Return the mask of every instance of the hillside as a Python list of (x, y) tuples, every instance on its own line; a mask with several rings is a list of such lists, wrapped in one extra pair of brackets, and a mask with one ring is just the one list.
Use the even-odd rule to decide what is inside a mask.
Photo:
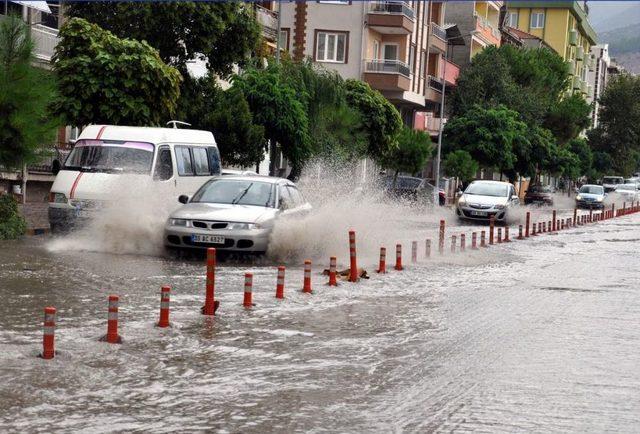
[(640, 20), (636, 23), (610, 31), (602, 33), (598, 35), (599, 43), (609, 43), (610, 54), (620, 63), (626, 67), (629, 71), (640, 74)]

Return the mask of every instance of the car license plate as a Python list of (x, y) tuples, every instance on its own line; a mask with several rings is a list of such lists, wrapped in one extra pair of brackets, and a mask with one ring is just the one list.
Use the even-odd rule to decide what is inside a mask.
[(487, 212), (477, 211), (471, 211), (471, 215), (474, 216), (485, 217), (487, 216)]
[(208, 235), (192, 234), (191, 238), (192, 242), (197, 243), (223, 244), (225, 243), (225, 238), (221, 236)]

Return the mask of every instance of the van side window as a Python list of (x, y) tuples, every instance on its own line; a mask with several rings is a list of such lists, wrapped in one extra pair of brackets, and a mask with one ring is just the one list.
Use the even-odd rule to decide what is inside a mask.
[(292, 205), (293, 207), (297, 207), (301, 206), (304, 202), (304, 199), (303, 199), (301, 194), (297, 189), (296, 187), (289, 185), (285, 188), (288, 190), (289, 194), (291, 197)]
[(219, 175), (221, 172), (221, 167), (220, 156), (219, 151), (217, 147), (208, 147), (207, 149), (209, 160), (209, 167), (212, 175)]
[(160, 147), (158, 151), (158, 155), (156, 161), (156, 165), (154, 171), (154, 180), (161, 180), (163, 181), (172, 178), (173, 174), (173, 166), (171, 152), (170, 148), (165, 146), (166, 147)]
[(279, 194), (280, 194), (279, 201), (279, 207), (280, 209), (291, 208), (294, 206), (290, 195), (289, 190), (286, 185), (280, 185)]
[(191, 157), (190, 148), (181, 146), (176, 146), (175, 149), (176, 159), (178, 174), (181, 176), (190, 176), (194, 175)]
[(205, 148), (199, 147), (193, 147), (192, 151), (195, 170), (196, 175), (210, 175), (207, 151)]

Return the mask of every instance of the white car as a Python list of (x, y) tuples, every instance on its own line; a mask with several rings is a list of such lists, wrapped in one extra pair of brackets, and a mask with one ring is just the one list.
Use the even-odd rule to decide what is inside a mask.
[(622, 201), (630, 202), (634, 202), (638, 200), (638, 189), (636, 183), (622, 184), (616, 186), (615, 190), (615, 194), (619, 196)]
[(311, 208), (293, 182), (286, 179), (263, 176), (239, 176), (229, 175), (212, 179), (203, 185), (190, 199), (186, 196), (180, 196), (179, 201), (185, 204), (172, 213), (165, 227), (164, 242), (166, 247), (172, 249), (201, 249), (210, 247), (239, 252), (262, 253), (266, 252), (272, 230), (277, 219), (285, 216), (295, 218), (307, 213)]
[(456, 206), (456, 214), (461, 219), (488, 221), (493, 215), (496, 221), (501, 222), (505, 221), (511, 208), (518, 206), (520, 202), (513, 186), (508, 182), (478, 180), (471, 183), (458, 200)]

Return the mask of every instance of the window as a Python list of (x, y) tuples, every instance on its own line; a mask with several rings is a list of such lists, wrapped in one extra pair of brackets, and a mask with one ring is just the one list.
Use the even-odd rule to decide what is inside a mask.
[(413, 44), (412, 43), (410, 47), (409, 58), (409, 65), (411, 73), (413, 73), (415, 66), (415, 54), (416, 46)]
[(280, 39), (279, 41), (281, 49), (286, 50), (284, 51), (289, 51), (289, 29), (287, 28), (285, 29), (281, 29), (280, 34)]
[(384, 60), (398, 60), (398, 45), (396, 44), (383, 44), (383, 56)]
[(160, 148), (159, 147), (154, 173), (154, 180), (158, 180), (162, 181), (169, 180), (173, 175), (173, 166), (170, 148), (165, 146)]
[(219, 151), (217, 147), (208, 147), (207, 150), (209, 161), (209, 167), (211, 171), (211, 174), (215, 175), (219, 175), (221, 172), (221, 167), (220, 156)]
[(287, 187), (283, 185), (279, 187), (281, 188), (280, 189), (279, 208), (282, 209), (290, 208), (293, 206), (292, 203), (292, 198)]
[(193, 160), (195, 168), (196, 175), (210, 175), (207, 152), (206, 148), (200, 147), (192, 147)]
[(519, 17), (518, 12), (509, 12), (508, 15), (507, 25), (510, 27), (517, 28), (518, 26), (518, 19)]
[(543, 28), (544, 26), (545, 16), (544, 12), (535, 12), (531, 14), (531, 23), (530, 27), (533, 29), (539, 28)]
[(379, 42), (376, 40), (374, 40), (373, 43), (373, 58), (374, 60), (378, 60), (379, 58)]
[(291, 198), (291, 207), (299, 207), (303, 205), (304, 204), (304, 200), (301, 194), (297, 189), (296, 187), (290, 185), (286, 187)]
[(322, 62), (346, 63), (347, 33), (332, 33), (321, 31), (323, 32), (317, 32), (316, 37), (316, 60)]
[(175, 149), (176, 159), (178, 174), (181, 176), (190, 176), (194, 175), (192, 164), (191, 155), (190, 151), (188, 147), (180, 146), (176, 146)]

